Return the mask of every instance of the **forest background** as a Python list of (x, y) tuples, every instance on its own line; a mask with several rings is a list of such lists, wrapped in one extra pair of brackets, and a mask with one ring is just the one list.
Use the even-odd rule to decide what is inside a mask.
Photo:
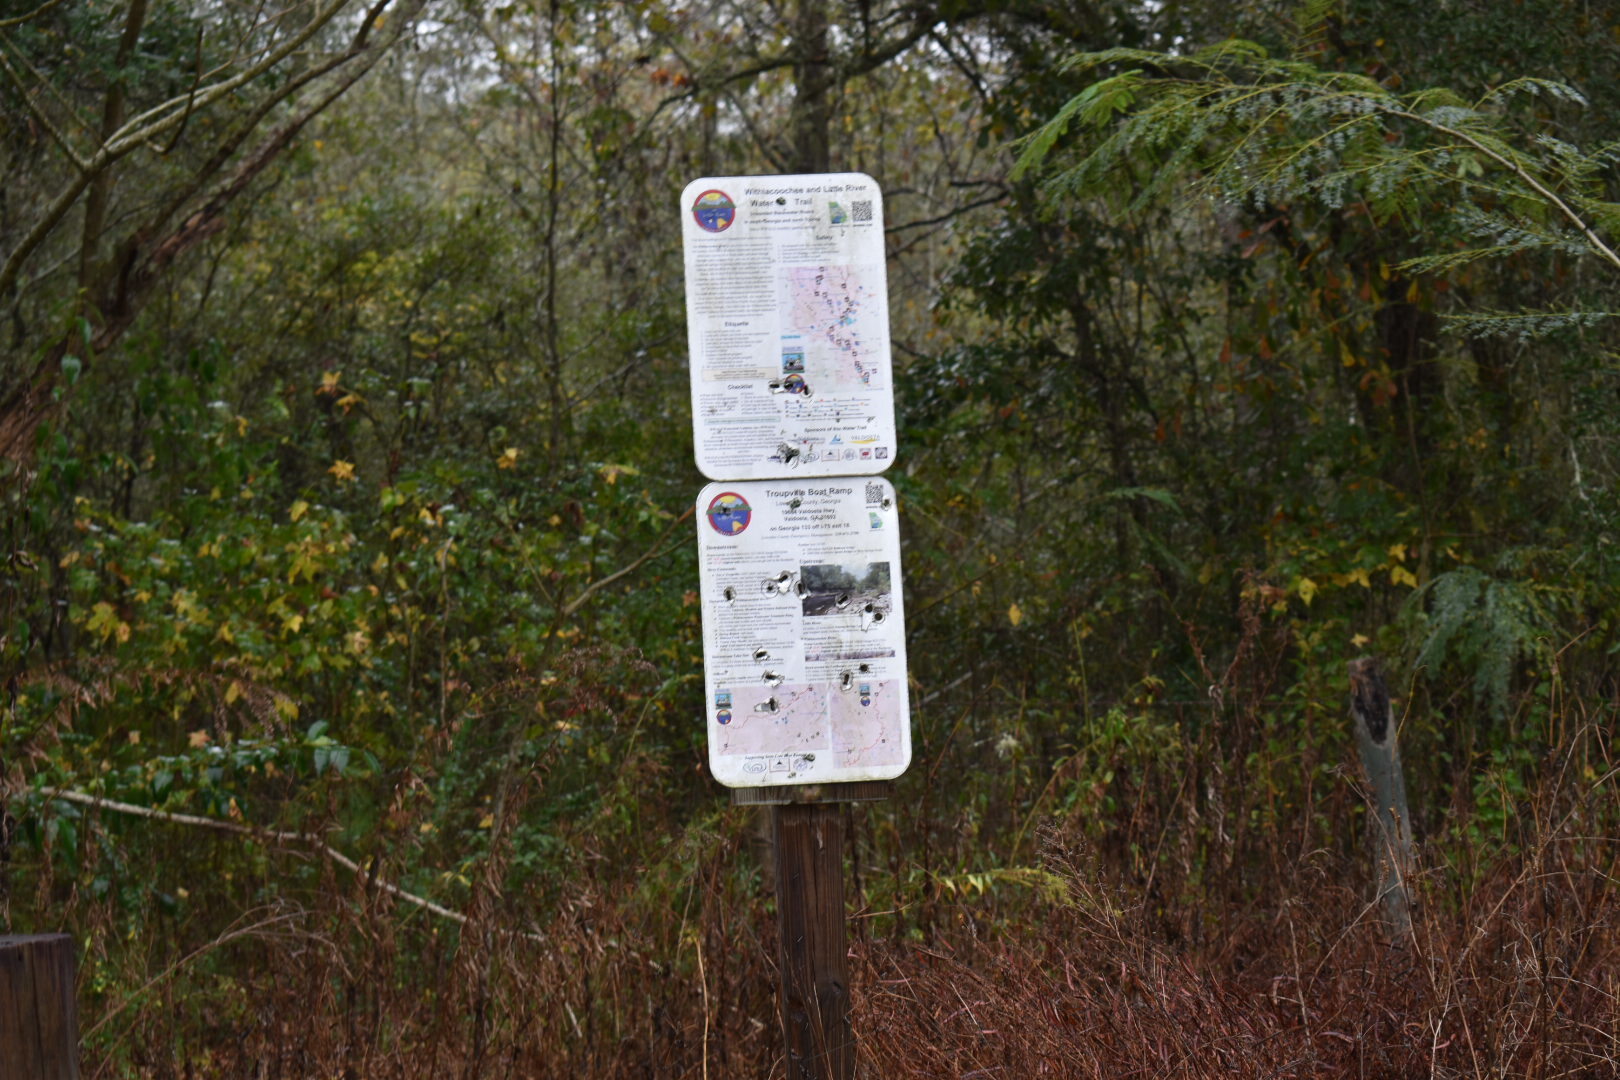
[[(1620, 639), (1620, 364), (1616, 353), (1620, 13), (1576, 0), (729, 2), (308, 1), (273, 5), (10, 0), (1, 7), (0, 735), (5, 791), (0, 868), (6, 929), (76, 936), (87, 1076), (781, 1076), (772, 909), (749, 816), (706, 775), (677, 192), (702, 174), (865, 170), (885, 188), (901, 455), (890, 473), (902, 504), (916, 758), (890, 801), (847, 813), (855, 1026), (869, 1076), (1568, 1075), (1620, 1063), (1614, 731)], [(1382, 656), (1394, 693), (1420, 856), (1414, 941), (1392, 947), (1370, 901), (1366, 798), (1347, 717), (1347, 660)]]

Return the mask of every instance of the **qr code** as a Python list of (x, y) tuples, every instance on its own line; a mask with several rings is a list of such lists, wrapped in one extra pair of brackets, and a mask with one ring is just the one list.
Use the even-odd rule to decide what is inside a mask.
[(873, 218), (873, 204), (871, 200), (851, 200), (851, 211), (852, 219), (856, 222), (871, 222)]
[(867, 482), (865, 486), (865, 500), (868, 505), (881, 505), (884, 498), (884, 485), (880, 482)]

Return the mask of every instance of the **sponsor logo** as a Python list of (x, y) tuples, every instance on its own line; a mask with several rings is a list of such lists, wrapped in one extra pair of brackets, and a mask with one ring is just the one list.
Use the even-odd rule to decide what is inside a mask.
[(737, 535), (746, 530), (751, 521), (751, 508), (741, 495), (731, 492), (724, 492), (715, 496), (706, 510), (706, 518), (711, 528), (722, 535), (729, 536)]
[(723, 232), (733, 224), (736, 216), (736, 205), (729, 195), (717, 189), (711, 189), (699, 194), (692, 207), (692, 214), (697, 224), (706, 231), (716, 233)]

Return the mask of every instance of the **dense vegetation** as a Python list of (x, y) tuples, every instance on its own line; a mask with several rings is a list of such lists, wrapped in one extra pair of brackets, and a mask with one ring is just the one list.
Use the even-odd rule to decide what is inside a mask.
[[(903, 447), (891, 475), (901, 497), (916, 759), (889, 802), (848, 812), (857, 1031), (871, 1076), (1566, 1074), (1620, 1063), (1614, 731), (1620, 685), (1620, 79), (1620, 15), (1573, 0), (875, 3), (312, 2), (273, 11), (153, 0), (1, 5), (0, 754), (4, 754), (0, 907), (10, 932), (63, 929), (79, 939), (87, 1073), (100, 1076), (769, 1076), (777, 1057), (771, 913), (749, 814), (706, 775), (677, 192), (698, 175), (858, 168), (885, 185)], [(1422, 863), (1415, 946), (1391, 949), (1370, 905), (1365, 799), (1346, 718), (1347, 660), (1372, 653), (1390, 670)]]

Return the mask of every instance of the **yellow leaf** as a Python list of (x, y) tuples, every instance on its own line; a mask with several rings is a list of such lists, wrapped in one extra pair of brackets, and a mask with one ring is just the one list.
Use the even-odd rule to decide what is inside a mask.
[(243, 695), (243, 689), (239, 681), (233, 680), (228, 687), (225, 694), (225, 700), (227, 705), (234, 704)]
[(346, 461), (337, 460), (326, 470), (340, 481), (354, 480), (354, 465)]
[(309, 510), (309, 504), (303, 500), (296, 500), (291, 506), (289, 511), (291, 521), (296, 523)]
[(336, 404), (343, 409), (346, 415), (356, 404), (362, 403), (362, 399), (357, 394), (349, 393), (338, 400)]
[(321, 379), (321, 385), (317, 393), (332, 394), (336, 392), (339, 384), (340, 376), (340, 372), (336, 371), (330, 371), (323, 373)]
[(1398, 561), (1404, 562), (1407, 552), (1406, 545), (1398, 543), (1390, 545), (1387, 549), (1388, 555)]
[(1351, 643), (1354, 648), (1359, 648), (1367, 644), (1371, 639), (1366, 635), (1357, 633), (1351, 638)]
[(519, 449), (512, 447), (508, 447), (504, 451), (497, 459), (497, 467), (502, 470), (513, 468), (517, 463), (520, 453)]
[(288, 617), (283, 620), (283, 628), (284, 632), (297, 633), (301, 628), (304, 622), (304, 616), (295, 614)]
[(193, 748), (201, 748), (207, 746), (210, 741), (210, 736), (206, 730), (198, 730), (190, 733), (188, 737), (189, 745)]
[(141, 740), (141, 736), (139, 731), (130, 730), (127, 737), (130, 745), (139, 745)]
[(1013, 627), (1017, 627), (1021, 622), (1023, 618), (1023, 614), (1019, 605), (1015, 602), (1009, 606), (1007, 614), (1010, 623)]
[(1398, 566), (1391, 569), (1390, 580), (1393, 585), (1406, 585), (1415, 589), (1419, 583), (1415, 575), (1407, 568)]
[(481, 829), (487, 829), (492, 828), (494, 821), (493, 814), (487, 814), (480, 820), (479, 827)]
[(1318, 586), (1313, 580), (1307, 577), (1301, 577), (1295, 584), (1295, 588), (1304, 603), (1309, 606), (1314, 598), (1318, 591)]

